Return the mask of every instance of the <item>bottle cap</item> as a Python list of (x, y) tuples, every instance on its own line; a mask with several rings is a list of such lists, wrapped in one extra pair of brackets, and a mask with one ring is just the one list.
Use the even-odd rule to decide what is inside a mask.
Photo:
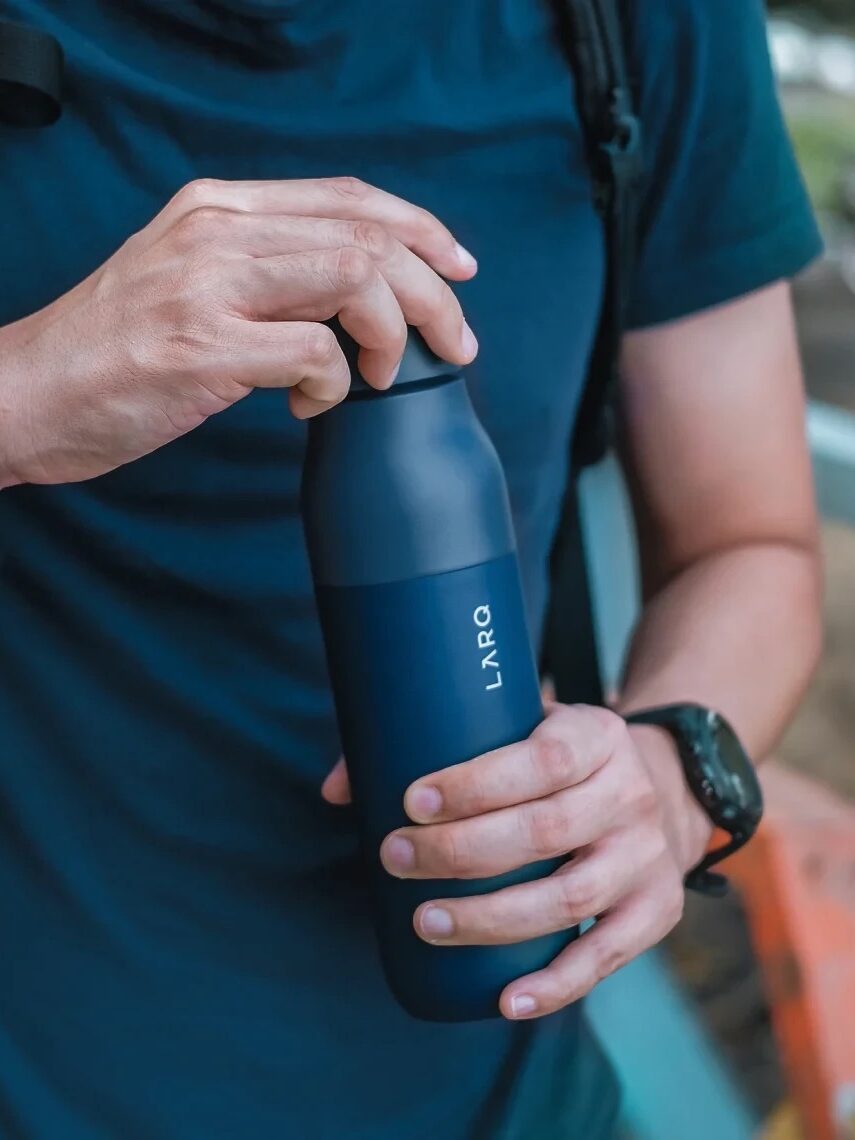
[[(459, 367), (440, 358), (430, 349), (416, 328), (410, 327), (407, 343), (402, 359), (399, 371), (393, 386), (396, 389), (402, 386), (439, 377), (456, 375), (460, 371)], [(372, 387), (368, 385), (359, 372), (357, 362), (359, 346), (341, 327), (336, 318), (328, 323), (336, 334), (351, 370), (351, 392), (374, 391)]]

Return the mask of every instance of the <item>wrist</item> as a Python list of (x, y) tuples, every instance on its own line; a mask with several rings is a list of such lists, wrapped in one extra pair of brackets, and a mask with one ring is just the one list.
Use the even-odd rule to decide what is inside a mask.
[(0, 372), (0, 491), (19, 484), (23, 481), (15, 474), (15, 463), (13, 455), (13, 443), (16, 430), (15, 426), (16, 418), (11, 390), (11, 380)]
[(666, 730), (650, 725), (629, 725), (630, 735), (654, 785), (663, 815), (663, 820), (670, 845), (680, 868), (684, 874), (696, 867), (708, 849), (715, 828), (689, 787), (675, 742)]
[(24, 425), (30, 417), (29, 409), (25, 407), (24, 395), (33, 389), (29, 377), (35, 374), (27, 366), (30, 345), (23, 331), (32, 317), (0, 330), (0, 414), (0, 491), (27, 482), (26, 477), (21, 473), (27, 468), (21, 453), (21, 444), (25, 436)]

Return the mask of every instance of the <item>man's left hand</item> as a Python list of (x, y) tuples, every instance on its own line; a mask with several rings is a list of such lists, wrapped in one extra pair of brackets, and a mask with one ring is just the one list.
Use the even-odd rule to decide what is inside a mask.
[[(543, 970), (514, 981), (501, 993), (500, 1010), (509, 1019), (531, 1018), (549, 1014), (584, 996), (600, 981), (661, 940), (678, 922), (684, 905), (683, 875), (702, 858), (712, 827), (687, 788), (674, 746), (661, 730), (628, 726), (620, 716), (602, 708), (553, 705), (529, 739), (419, 779), (408, 788), (403, 805), (413, 824), (387, 835), (379, 852), (386, 871), (402, 879), (479, 879), (502, 874), (536, 861), (572, 856), (544, 879), (465, 898), (439, 899), (421, 905), (414, 914), (415, 931), (426, 941), (442, 946), (516, 943), (570, 927), (592, 918), (599, 920)], [(340, 764), (327, 779), (323, 794), (333, 803), (347, 800), (346, 772)]]

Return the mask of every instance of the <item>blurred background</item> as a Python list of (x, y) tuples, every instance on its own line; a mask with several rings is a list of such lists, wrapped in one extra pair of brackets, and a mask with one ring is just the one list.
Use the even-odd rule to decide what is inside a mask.
[[(827, 242), (827, 256), (795, 285), (810, 402), (810, 432), (819, 490), (827, 568), (826, 653), (819, 674), (798, 717), (764, 776), (768, 818), (756, 843), (729, 865), (735, 887), (726, 901), (689, 898), (685, 920), (663, 948), (601, 987), (591, 1004), (593, 1017), (624, 1080), (628, 1135), (643, 1140), (855, 1140), (855, 0), (817, 0), (797, 6), (769, 1), (769, 40), (790, 128)], [(601, 640), (617, 654), (627, 614), (601, 614)], [(600, 509), (615, 489), (595, 477), (588, 494)], [(599, 535), (608, 559), (621, 537)]]

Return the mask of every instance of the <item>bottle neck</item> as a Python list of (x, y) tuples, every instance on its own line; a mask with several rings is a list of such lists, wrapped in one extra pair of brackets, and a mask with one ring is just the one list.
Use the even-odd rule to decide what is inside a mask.
[(461, 378), (460, 368), (440, 358), (431, 350), (417, 329), (410, 328), (395, 383), (387, 393), (378, 393), (367, 384), (359, 372), (358, 363), (360, 347), (354, 339), (344, 331), (336, 317), (327, 323), (336, 335), (351, 372), (351, 398), (360, 393), (372, 396), (392, 394), (422, 386), (433, 381), (444, 382)]
[(396, 382), (391, 388), (384, 390), (378, 390), (364, 385), (359, 387), (353, 386), (346, 398), (347, 402), (367, 401), (388, 399), (414, 392), (422, 392), (450, 384), (463, 378), (459, 373), (451, 373), (447, 375), (430, 377), (424, 379), (400, 384)]

